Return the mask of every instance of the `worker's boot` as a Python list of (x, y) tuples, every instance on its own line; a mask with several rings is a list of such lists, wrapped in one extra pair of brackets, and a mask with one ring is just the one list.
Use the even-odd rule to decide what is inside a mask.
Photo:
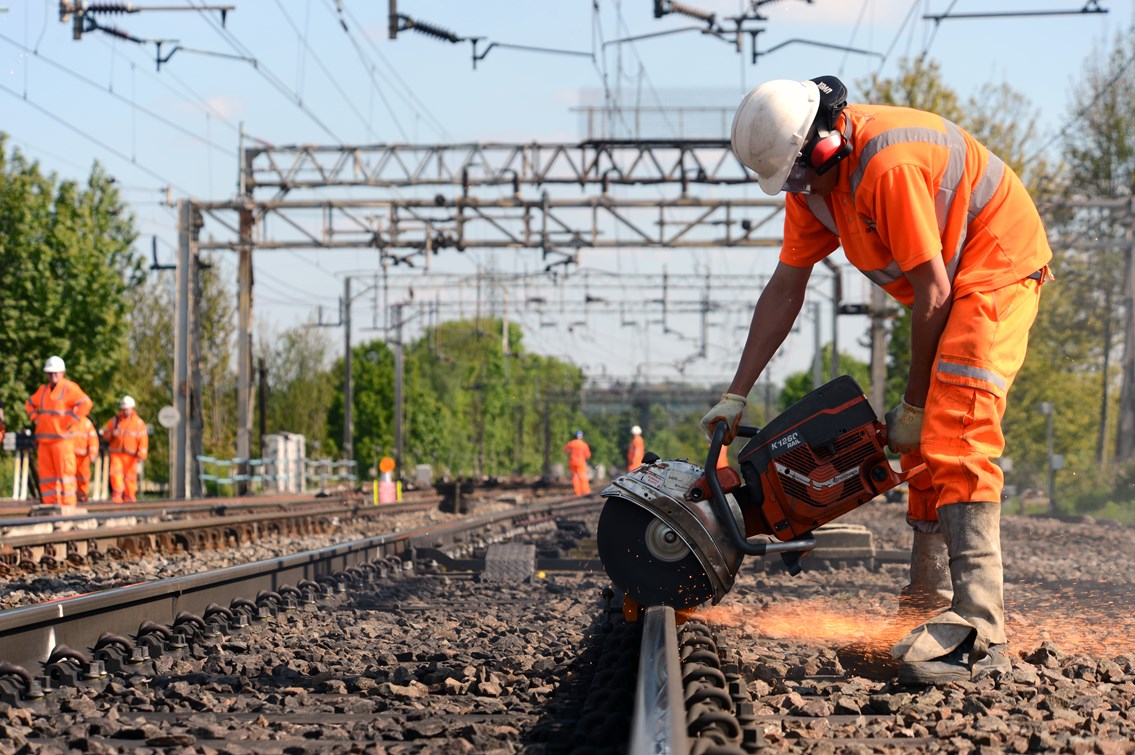
[(902, 639), (892, 650), (892, 656), (900, 661), (899, 682), (905, 684), (941, 684), (953, 681), (968, 681), (995, 670), (1005, 671), (1011, 667), (1007, 653), (1004, 624), (1003, 578), (1000, 539), (1000, 504), (992, 502), (971, 502), (940, 506), (937, 511), (948, 550), (953, 597), (950, 609), (930, 619)]
[(901, 589), (899, 597), (899, 621), (920, 621), (928, 616), (950, 607), (953, 595), (946, 542), (938, 522), (911, 522), (915, 528), (911, 556), (909, 583)]

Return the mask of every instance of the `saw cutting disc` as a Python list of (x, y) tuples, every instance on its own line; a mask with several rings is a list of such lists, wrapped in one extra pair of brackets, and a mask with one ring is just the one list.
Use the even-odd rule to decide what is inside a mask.
[(694, 554), (679, 535), (663, 521), (645, 509), (623, 498), (610, 497), (604, 505), (598, 524), (597, 545), (600, 558), (610, 579), (642, 606), (665, 605), (678, 609), (692, 607), (712, 599), (714, 592), (707, 574)]

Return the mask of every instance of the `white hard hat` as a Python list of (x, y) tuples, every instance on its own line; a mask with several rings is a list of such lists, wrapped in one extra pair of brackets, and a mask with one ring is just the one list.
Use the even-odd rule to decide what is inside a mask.
[(631, 431), (633, 435), (641, 435), (642, 433), (641, 427), (637, 425), (633, 425), (635, 426), (632, 426)]
[(732, 123), (731, 138), (732, 149), (742, 163), (757, 174), (759, 184), (766, 194), (775, 195), (781, 192), (786, 180), (806, 141), (820, 105), (820, 90), (814, 81), (773, 80), (760, 85), (744, 97), (736, 112)]
[(47, 359), (44, 365), (44, 372), (48, 373), (65, 372), (65, 365), (63, 360), (61, 357), (52, 355)]
[(122, 398), (122, 399), (119, 405), (119, 409), (135, 409), (135, 400), (131, 396), (127, 395)]

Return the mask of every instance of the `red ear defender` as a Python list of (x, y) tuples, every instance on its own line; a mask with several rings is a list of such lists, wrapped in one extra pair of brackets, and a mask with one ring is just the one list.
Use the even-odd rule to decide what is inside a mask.
[(818, 175), (822, 175), (831, 169), (841, 160), (851, 153), (852, 147), (841, 132), (836, 130), (817, 137), (809, 154), (809, 162)]

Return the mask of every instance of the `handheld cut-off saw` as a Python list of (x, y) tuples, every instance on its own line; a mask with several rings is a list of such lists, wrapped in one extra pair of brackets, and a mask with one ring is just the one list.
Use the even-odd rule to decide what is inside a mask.
[(731, 589), (744, 555), (780, 554), (791, 573), (799, 573), (801, 557), (816, 546), (812, 531), (910, 479), (921, 467), (902, 473), (895, 471), (885, 455), (886, 430), (854, 378), (843, 376), (811, 392), (761, 429), (741, 425), (736, 435), (750, 438), (738, 455), (740, 472), (731, 467), (715, 468), (726, 429), (722, 423), (715, 426), (705, 468), (684, 460), (653, 460), (616, 478), (601, 493), (606, 499), (598, 524), (597, 541), (599, 555), (610, 579), (640, 606), (665, 605), (681, 610), (709, 601), (716, 603)]

